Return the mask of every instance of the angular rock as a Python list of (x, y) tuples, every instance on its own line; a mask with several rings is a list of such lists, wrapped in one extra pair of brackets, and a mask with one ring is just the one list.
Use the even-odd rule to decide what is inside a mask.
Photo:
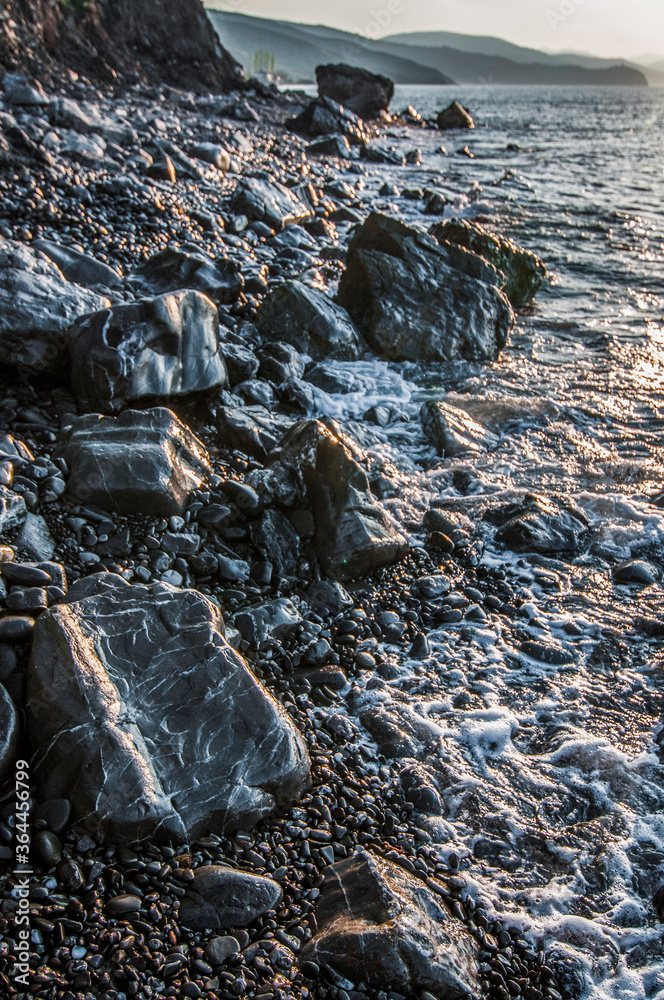
[(393, 219), (373, 213), (352, 237), (348, 253), (347, 266), (341, 278), (337, 300), (349, 313), (360, 332), (375, 351), (391, 360), (417, 360), (446, 361), (459, 358), (471, 360), (495, 360), (504, 346), (514, 322), (514, 315), (508, 300), (496, 286), (497, 274), (481, 258), (449, 245), (441, 246), (432, 238)]
[(179, 916), (185, 926), (195, 930), (211, 929), (215, 930), (233, 927), (243, 927), (268, 911), (277, 908), (283, 896), (283, 892), (279, 884), (271, 879), (255, 875), (249, 872), (217, 865), (211, 865), (197, 869), (184, 897), (181, 902)]
[(96, 574), (74, 583), (63, 601), (37, 620), (28, 677), (28, 726), (34, 750), (33, 779), (42, 799), (69, 797), (75, 822), (87, 830), (114, 841), (131, 841), (149, 836), (183, 841), (202, 834), (247, 828), (279, 808), (290, 805), (309, 784), (309, 764), (304, 742), (287, 715), (224, 639), (224, 623), (219, 607), (197, 591), (181, 591), (167, 585), (130, 585), (114, 574)]
[(53, 372), (57, 374), (63, 353), (66, 349), (68, 328), (83, 314), (109, 307), (109, 300), (67, 281), (57, 266), (45, 256), (22, 244), (2, 239), (0, 243), (0, 363), (15, 366), (21, 365), (38, 372)]
[(65, 432), (60, 450), (69, 468), (68, 493), (74, 501), (96, 505), (112, 512), (129, 514), (140, 513), (166, 516), (182, 514), (189, 494), (203, 483), (211, 472), (206, 450), (202, 444), (184, 424), (167, 408), (155, 408), (147, 411), (124, 410), (117, 418), (91, 414), (79, 418)]
[(19, 732), (19, 721), (14, 703), (4, 687), (0, 684), (0, 781), (3, 782), (8, 777), (15, 766)]
[(493, 450), (498, 444), (498, 438), (470, 417), (465, 411), (448, 405), (442, 402), (430, 400), (421, 407), (421, 420), (424, 432), (427, 437), (436, 448), (439, 454), (444, 457), (455, 457), (466, 454)]
[(253, 378), (258, 371), (259, 362), (252, 350), (240, 344), (221, 342), (220, 349), (227, 369), (230, 385), (234, 386)]
[(394, 94), (394, 83), (388, 78), (363, 69), (343, 64), (328, 64), (316, 67), (316, 77), (320, 97), (326, 97), (343, 106), (362, 118), (370, 118), (377, 117), (381, 111), (387, 111)]
[(588, 530), (589, 522), (583, 510), (567, 497), (547, 498), (527, 493), (522, 501), (486, 513), (486, 519), (499, 526), (495, 538), (516, 551), (530, 551), (545, 554), (572, 554), (578, 550)]
[(346, 137), (350, 145), (364, 146), (368, 139), (363, 121), (351, 111), (327, 97), (319, 97), (311, 102), (303, 112), (291, 120), (290, 127), (295, 131), (314, 137), (318, 136), (341, 135)]
[(450, 243), (463, 248), (483, 258), (497, 270), (501, 279), (501, 287), (512, 304), (516, 306), (528, 304), (541, 287), (546, 276), (546, 267), (543, 261), (533, 253), (522, 248), (508, 238), (491, 233), (477, 223), (462, 219), (455, 219), (450, 221), (435, 224), (429, 231), (440, 244)]
[(356, 329), (347, 312), (320, 290), (298, 281), (287, 281), (275, 288), (262, 302), (256, 315), (255, 322), (261, 333), (272, 340), (286, 341), (315, 360), (335, 359), (340, 360), (357, 360), (360, 353), (360, 343)]
[(353, 982), (362, 981), (375, 989), (385, 989), (411, 995), (427, 991), (436, 996), (455, 1000), (478, 993), (476, 973), (478, 946), (462, 923), (453, 918), (442, 897), (397, 865), (362, 850), (327, 869), (316, 913), (318, 933), (301, 952), (301, 963), (314, 962)]
[(23, 523), (16, 543), (18, 548), (27, 554), (30, 559), (42, 561), (51, 559), (55, 550), (55, 542), (50, 532), (47, 522), (39, 515), (28, 513)]
[(23, 496), (12, 491), (3, 486), (0, 486), (0, 535), (12, 530), (20, 525), (24, 522), (27, 515), (27, 508)]
[(278, 231), (291, 223), (299, 223), (313, 218), (313, 210), (290, 189), (278, 182), (259, 178), (246, 178), (239, 181), (231, 200), (231, 210), (238, 215), (244, 215), (251, 221), (260, 221)]
[(322, 567), (328, 576), (341, 580), (356, 578), (394, 561), (405, 553), (408, 542), (388, 523), (384, 510), (371, 494), (367, 475), (353, 453), (360, 450), (334, 421), (323, 422), (312, 420), (297, 423), (281, 442), (280, 449), (272, 457), (272, 462), (286, 466), (299, 482), (302, 495), (313, 512), (316, 528), (313, 543)]
[(471, 115), (468, 112), (459, 102), (454, 101), (450, 106), (439, 113), (436, 120), (436, 124), (439, 129), (444, 130), (466, 129), (470, 130), (476, 128)]
[(300, 538), (288, 519), (279, 510), (267, 509), (259, 520), (251, 524), (251, 538), (255, 547), (275, 568), (280, 576), (296, 574), (300, 565)]
[(48, 106), (49, 99), (38, 81), (32, 82), (20, 73), (7, 73), (2, 82), (5, 103), (21, 107), (29, 107), (38, 108)]
[(275, 449), (292, 425), (292, 420), (280, 414), (271, 412), (261, 405), (241, 407), (219, 407), (216, 412), (216, 423), (221, 444), (231, 450), (236, 450), (259, 459), (264, 459), (268, 453)]
[(116, 289), (122, 286), (122, 279), (119, 273), (106, 264), (71, 248), (45, 239), (39, 239), (32, 242), (32, 248), (44, 254), (58, 266), (66, 280), (90, 289), (94, 289), (100, 286), (104, 289)]
[(244, 281), (239, 264), (224, 258), (212, 259), (204, 253), (188, 253), (172, 248), (166, 248), (138, 266), (127, 279), (137, 295), (148, 297), (189, 289), (201, 292), (218, 305), (229, 305), (235, 302), (244, 289)]
[(212, 165), (223, 172), (227, 172), (230, 168), (231, 160), (230, 155), (225, 148), (217, 144), (205, 142), (194, 146), (191, 151), (194, 157), (201, 161)]
[(197, 291), (180, 291), (152, 299), (117, 306), (88, 316), (71, 330), (69, 344), (72, 386), (80, 407), (85, 412), (114, 413), (128, 405), (142, 400), (157, 399), (167, 400), (221, 388), (227, 383), (226, 369), (219, 351), (217, 308), (209, 298)]
[(234, 621), (243, 638), (247, 641), (259, 644), (269, 637), (278, 638), (288, 636), (303, 619), (294, 604), (289, 599), (281, 598), (244, 609), (236, 615)]
[(335, 156), (341, 159), (351, 159), (351, 147), (345, 135), (336, 135), (324, 135), (309, 142), (306, 151), (308, 155), (324, 155)]

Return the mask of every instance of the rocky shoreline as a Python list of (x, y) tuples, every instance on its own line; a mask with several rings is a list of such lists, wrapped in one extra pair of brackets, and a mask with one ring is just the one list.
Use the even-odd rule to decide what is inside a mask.
[[(395, 679), (404, 660), (421, 662), (420, 689), (437, 692), (427, 633), (449, 627), (468, 632), (491, 615), (517, 618), (517, 584), (504, 569), (484, 565), (472, 520), (444, 502), (427, 504), (418, 523), (401, 523), (389, 501), (400, 491), (398, 471), (368, 455), (360, 426), (315, 419), (312, 386), (343, 392), (329, 359), (358, 360), (369, 350), (389, 360), (496, 358), (514, 323), (513, 307), (529, 301), (544, 277), (540, 260), (470, 224), (427, 235), (388, 217), (383, 199), (399, 195), (365, 184), (363, 163), (400, 161), (383, 119), (369, 126), (325, 100), (313, 103), (263, 84), (223, 97), (202, 97), (164, 87), (102, 92), (81, 80), (50, 89), (7, 76), (1, 113), (0, 346), (3, 363), (0, 410), (0, 712), (2, 716), (0, 857), (5, 868), (0, 909), (0, 982), (11, 997), (235, 997), (388, 1000), (479, 997), (571, 1000), (582, 990), (574, 963), (538, 949), (478, 891), (470, 862), (433, 837), (425, 818), (444, 815), (439, 790), (419, 761), (434, 735), (416, 714), (385, 712), (366, 695)], [(12, 867), (13, 761), (32, 757), (36, 797), (32, 811), (31, 984), (16, 989), (14, 937), (18, 897)], [(423, 430), (443, 456), (489, 447), (484, 428), (442, 403), (423, 412)], [(573, 545), (586, 526), (580, 512), (555, 510), (556, 545)], [(524, 640), (534, 660), (567, 655), (564, 649)], [(365, 427), (381, 426), (395, 416), (380, 405), (365, 415)], [(526, 511), (504, 517), (505, 538), (518, 538)], [(420, 191), (424, 219), (434, 220), (436, 190)], [(411, 111), (414, 156), (421, 123)]]

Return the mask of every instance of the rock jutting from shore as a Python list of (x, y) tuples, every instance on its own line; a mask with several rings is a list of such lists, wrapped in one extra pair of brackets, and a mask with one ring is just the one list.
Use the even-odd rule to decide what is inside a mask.
[(466, 109), (458, 102), (454, 101), (450, 106), (443, 110), (437, 115), (436, 122), (436, 126), (442, 130), (451, 130), (462, 129), (471, 130), (475, 128), (475, 124), (472, 117)]
[(249, 827), (276, 809), (292, 803), (309, 784), (309, 763), (304, 743), (285, 713), (225, 640), (220, 608), (200, 594), (160, 584), (150, 587), (131, 585), (114, 574), (102, 574), (77, 582), (54, 608), (38, 620), (28, 675), (29, 730), (35, 754), (33, 776), (42, 799), (69, 797), (78, 823), (110, 840), (131, 841), (145, 837), (180, 838)]
[(388, 110), (394, 94), (394, 83), (386, 77), (363, 69), (342, 64), (328, 64), (316, 67), (316, 78), (320, 96), (329, 98), (353, 112), (361, 118), (373, 118)]

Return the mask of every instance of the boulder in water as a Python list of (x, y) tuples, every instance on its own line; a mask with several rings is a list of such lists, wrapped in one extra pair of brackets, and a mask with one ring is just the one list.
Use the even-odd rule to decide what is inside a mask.
[(87, 830), (115, 842), (151, 837), (181, 842), (205, 834), (244, 829), (294, 801), (309, 785), (309, 760), (303, 740), (284, 711), (224, 639), (224, 623), (219, 606), (197, 591), (182, 591), (165, 584), (127, 584), (119, 575), (95, 574), (75, 583), (61, 602), (38, 619), (28, 676), (28, 726), (34, 751), (33, 778), (41, 799), (70, 798), (75, 821)]
[(381, 111), (387, 111), (394, 94), (394, 83), (386, 77), (364, 69), (343, 64), (327, 64), (316, 67), (316, 77), (320, 96), (329, 98), (363, 118), (373, 118), (379, 116)]
[(448, 405), (442, 402), (430, 400), (422, 406), (421, 413), (422, 425), (426, 436), (435, 446), (440, 455), (449, 458), (471, 453), (478, 453), (491, 450), (497, 446), (498, 438), (470, 417), (465, 411)]
[(455, 219), (450, 221), (435, 224), (428, 232), (441, 244), (449, 243), (463, 248), (483, 258), (499, 272), (501, 288), (514, 306), (524, 305), (530, 303), (546, 278), (546, 267), (543, 261), (535, 254), (522, 248), (508, 238), (489, 232), (478, 223), (462, 219)]
[(584, 512), (567, 497), (547, 498), (527, 493), (522, 500), (488, 512), (484, 517), (497, 526), (496, 539), (516, 551), (529, 551), (544, 554), (573, 554), (578, 550), (588, 530), (589, 522)]
[(442, 130), (474, 129), (475, 125), (472, 117), (466, 109), (458, 102), (454, 101), (450, 106), (439, 113), (436, 120), (437, 127)]
[(497, 286), (497, 272), (476, 255), (450, 245), (441, 246), (434, 239), (391, 218), (373, 212), (352, 238), (348, 253), (347, 266), (341, 278), (337, 300), (349, 313), (360, 332), (375, 351), (391, 360), (446, 361), (461, 358), (472, 360), (495, 360), (504, 346), (514, 322), (514, 316), (508, 300)]
[(166, 408), (155, 408), (143, 411), (127, 410), (115, 417), (89, 414), (76, 420), (64, 434), (60, 451), (69, 469), (68, 492), (73, 501), (96, 505), (106, 510), (123, 514), (150, 514), (163, 517), (182, 514), (189, 494), (206, 480), (211, 471), (206, 449), (185, 424)]
[(476, 973), (478, 946), (460, 920), (454, 919), (441, 895), (399, 866), (364, 850), (327, 868), (316, 912), (318, 932), (301, 953), (301, 962), (314, 962), (353, 982), (363, 981), (373, 988), (395, 991), (407, 995), (429, 992), (436, 996), (456, 1000), (478, 993)]
[(272, 340), (285, 341), (316, 360), (332, 359), (343, 360), (357, 360), (360, 352), (359, 338), (353, 322), (347, 312), (320, 290), (298, 281), (287, 281), (275, 288), (262, 302), (255, 319), (256, 325), (262, 334)]
[(121, 305), (91, 315), (73, 328), (70, 335), (70, 352), (72, 385), (80, 407), (87, 412), (115, 413), (128, 404), (151, 399), (168, 400), (221, 388), (227, 383), (226, 367), (219, 351), (217, 308), (210, 299), (197, 291), (180, 291), (152, 299)]

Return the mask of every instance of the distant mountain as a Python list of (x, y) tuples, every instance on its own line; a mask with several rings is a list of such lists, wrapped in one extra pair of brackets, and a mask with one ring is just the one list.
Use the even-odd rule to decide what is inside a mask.
[(327, 63), (346, 63), (384, 74), (398, 84), (449, 84), (455, 82), (439, 69), (416, 61), (407, 47), (393, 46), (391, 51), (387, 52), (374, 42), (352, 34), (321, 26), (311, 26), (251, 17), (244, 15), (209, 9), (208, 14), (220, 38), (250, 74), (264, 53), (274, 58), (275, 71), (288, 83), (315, 82), (315, 66)]
[(386, 75), (399, 84), (450, 84), (577, 85), (647, 85), (648, 80), (641, 68), (587, 56), (553, 55), (521, 47), (497, 38), (442, 32), (424, 32), (393, 36), (376, 41), (321, 25), (306, 25), (208, 9), (208, 14), (222, 42), (251, 74), (263, 57), (288, 82), (315, 82), (315, 66), (325, 63), (345, 63)]

